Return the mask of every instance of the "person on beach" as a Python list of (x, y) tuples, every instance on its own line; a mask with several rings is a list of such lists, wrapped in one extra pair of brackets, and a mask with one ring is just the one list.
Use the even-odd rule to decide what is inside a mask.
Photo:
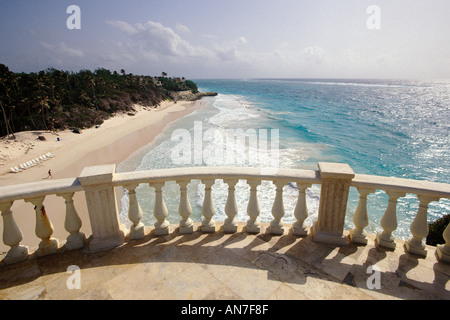
[(48, 172), (47, 180), (49, 177), (53, 178), (51, 171), (50, 169)]

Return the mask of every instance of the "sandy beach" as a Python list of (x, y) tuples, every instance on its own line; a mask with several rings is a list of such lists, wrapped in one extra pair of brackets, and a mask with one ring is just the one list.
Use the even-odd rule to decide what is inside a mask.
[[(134, 106), (137, 112), (134, 116), (126, 115), (118, 115), (105, 121), (100, 127), (83, 130), (81, 134), (74, 133), (70, 130), (61, 131), (56, 133), (36, 131), (16, 133), (16, 141), (4, 138), (0, 140), (0, 186), (79, 176), (84, 167), (112, 163), (117, 164), (125, 160), (129, 155), (150, 143), (170, 123), (204, 106), (206, 102), (198, 101), (194, 102), (180, 101), (176, 103), (165, 101), (157, 108), (146, 108), (138, 105)], [(21, 244), (34, 248), (41, 240), (35, 236), (35, 216), (32, 204), (19, 200), (14, 202), (12, 209), (15, 219), (23, 234), (23, 240)], [(54, 227), (53, 237), (63, 242), (68, 234), (64, 228), (65, 206), (63, 198), (55, 196), (47, 196), (44, 202), (47, 213)], [(77, 211), (83, 223), (82, 230), (88, 237), (91, 233), (85, 202), (84, 193), (76, 193), (74, 198)], [(49, 160), (44, 161), (29, 169), (16, 173), (9, 173), (11, 168), (50, 152), (54, 157)], [(0, 252), (4, 252), (10, 249), (1, 242)], [(44, 136), (46, 141), (39, 140), (37, 136)], [(0, 237), (3, 233), (3, 226), (1, 222)], [(47, 174), (51, 169), (52, 177)]]

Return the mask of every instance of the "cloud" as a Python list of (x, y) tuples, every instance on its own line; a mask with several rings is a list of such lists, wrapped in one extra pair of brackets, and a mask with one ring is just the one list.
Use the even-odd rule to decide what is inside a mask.
[(218, 59), (225, 61), (234, 61), (238, 60), (242, 61), (244, 54), (239, 50), (239, 46), (247, 43), (246, 37), (240, 37), (236, 39), (229, 42), (220, 43), (216, 43), (213, 47), (214, 53)]
[(276, 61), (280, 64), (288, 66), (291, 68), (296, 67), (305, 67), (316, 66), (324, 64), (328, 62), (328, 56), (325, 50), (320, 47), (316, 46), (312, 46), (304, 48), (294, 47), (287, 43), (283, 43), (282, 45), (274, 49), (274, 51), (265, 53), (266, 59)]
[(236, 60), (238, 57), (238, 52), (237, 48), (233, 46), (229, 47), (230, 46), (226, 46), (222, 47), (219, 47), (215, 48), (214, 52), (216, 56), (217, 57), (221, 60), (226, 61), (232, 60)]
[(176, 26), (176, 29), (181, 33), (185, 34), (190, 33), (190, 29), (186, 26), (182, 24), (178, 23)]
[(322, 73), (335, 68), (333, 56), (320, 46), (309, 46), (305, 47), (294, 43), (285, 42), (275, 47), (267, 50), (253, 51), (249, 48), (243, 48), (237, 52), (238, 58), (244, 62), (248, 68), (246, 70), (251, 73), (253, 77), (317, 77)]
[[(163, 56), (177, 57), (178, 58), (189, 56), (195, 56), (208, 55), (208, 51), (204, 48), (194, 46), (184, 39), (172, 29), (157, 22), (149, 21), (143, 24), (139, 23), (132, 25), (123, 21), (107, 21), (107, 23), (119, 29), (131, 37), (135, 48), (147, 51)], [(179, 24), (177, 29), (182, 29), (184, 33), (189, 31), (189, 29), (183, 25)]]
[(48, 44), (44, 42), (40, 42), (41, 46), (49, 50), (50, 51), (58, 53), (64, 56), (75, 57), (83, 57), (85, 53), (81, 50), (68, 47), (64, 42), (58, 43), (60, 44), (54, 45)]
[[(122, 21), (105, 21), (110, 25), (125, 33), (129, 38), (127, 44), (118, 49), (125, 55), (124, 48), (128, 48), (135, 56), (139, 55), (143, 60), (147, 60), (176, 63), (200, 63), (203, 65), (211, 65), (223, 62), (243, 62), (241, 53), (238, 47), (248, 43), (247, 39), (242, 36), (228, 42), (222, 42), (216, 37), (209, 34), (208, 39), (212, 41), (208, 46), (192, 44), (183, 37), (185, 34), (190, 33), (190, 29), (186, 26), (178, 23), (174, 29), (166, 26), (158, 22), (150, 21), (143, 23), (132, 24)], [(205, 38), (205, 34), (198, 37)]]
[(200, 37), (207, 39), (214, 40), (219, 38), (215, 35), (209, 34), (201, 34)]
[(398, 59), (391, 55), (387, 54), (379, 54), (379, 55), (374, 57), (373, 60), (374, 64), (379, 65), (383, 67), (387, 67), (395, 65), (399, 65), (401, 64), (401, 60)]
[(244, 37), (240, 37), (238, 40), (239, 43), (242, 44), (247, 44), (248, 42), (246, 38)]
[(122, 21), (115, 21), (107, 20), (106, 22), (112, 26), (113, 26), (119, 29), (123, 32), (129, 35), (132, 35), (137, 33), (137, 31), (134, 27), (127, 23)]
[(301, 55), (305, 62), (316, 64), (322, 64), (325, 62), (326, 56), (326, 52), (321, 48), (317, 46), (312, 46), (304, 49), (301, 53)]

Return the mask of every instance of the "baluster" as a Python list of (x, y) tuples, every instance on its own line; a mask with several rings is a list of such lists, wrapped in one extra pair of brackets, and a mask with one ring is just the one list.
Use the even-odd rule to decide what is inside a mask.
[(281, 220), (285, 214), (283, 198), (283, 188), (286, 183), (281, 181), (273, 181), (276, 186), (276, 194), (274, 202), (272, 209), (272, 215), (274, 218), (270, 223), (269, 230), (271, 234), (278, 235), (282, 235), (284, 232), (284, 228), (283, 224)]
[(299, 193), (297, 203), (294, 211), (294, 215), (297, 221), (293, 224), (292, 229), (293, 235), (300, 236), (306, 236), (308, 231), (308, 227), (304, 223), (308, 216), (308, 212), (306, 200), (306, 189), (312, 186), (311, 185), (301, 184), (300, 182), (296, 182), (299, 189)]
[(445, 262), (450, 263), (450, 223), (446, 228), (443, 233), (443, 237), (446, 243), (441, 245), (437, 246), (436, 254), (437, 254), (439, 260)]
[(169, 234), (170, 230), (170, 223), (166, 219), (168, 215), (168, 210), (165, 204), (162, 194), (162, 188), (165, 183), (163, 182), (159, 182), (151, 184), (155, 189), (155, 197), (154, 216), (158, 221), (154, 224), (155, 228), (154, 233), (156, 236), (160, 236)]
[(250, 218), (247, 222), (246, 227), (246, 231), (250, 233), (260, 233), (260, 221), (257, 219), (260, 213), (260, 209), (257, 196), (257, 188), (261, 182), (257, 180), (250, 180), (247, 182), (250, 186), (250, 195), (248, 204), (247, 209), (247, 213)]
[(128, 191), (129, 201), (129, 205), (128, 216), (129, 220), (133, 223), (130, 229), (129, 240), (136, 240), (144, 238), (145, 232), (145, 226), (141, 221), (143, 214), (139, 204), (137, 200), (136, 193), (136, 188), (139, 186), (135, 184), (136, 185), (129, 185), (125, 186)]
[(85, 243), (86, 237), (85, 239), (85, 234), (79, 231), (82, 225), (82, 222), (75, 208), (73, 199), (74, 193), (70, 193), (66, 194), (57, 195), (65, 199), (66, 208), (66, 212), (64, 226), (66, 230), (70, 233), (67, 238), (65, 247), (69, 250), (73, 250), (83, 248)]
[(405, 246), (408, 252), (419, 255), (426, 258), (427, 252), (426, 247), (422, 239), (427, 236), (429, 231), (428, 226), (427, 218), (428, 204), (433, 201), (439, 201), (439, 198), (431, 197), (427, 197), (418, 195), (419, 202), (419, 208), (416, 216), (411, 225), (410, 230), (413, 236), (413, 237), (405, 242)]
[(353, 243), (356, 243), (366, 245), (368, 241), (366, 235), (364, 228), (368, 226), (369, 220), (367, 210), (367, 196), (371, 193), (375, 192), (375, 190), (371, 189), (358, 188), (358, 192), (360, 193), (359, 202), (358, 206), (353, 217), (353, 222), (356, 227), (350, 230), (350, 238)]
[(20, 245), (20, 243), (23, 239), (23, 235), (20, 229), (17, 225), (13, 217), (11, 209), (13, 202), (9, 202), (5, 203), (0, 203), (0, 210), (2, 215), (3, 221), (3, 243), (11, 248), (6, 255), (3, 260), (7, 265), (12, 264), (27, 260), (28, 254), (28, 247)]
[(387, 193), (389, 197), (388, 205), (384, 214), (380, 222), (381, 227), (383, 228), (383, 232), (377, 234), (376, 242), (379, 246), (390, 249), (395, 249), (396, 244), (394, 243), (395, 238), (391, 233), (396, 230), (397, 226), (396, 207), (398, 198), (405, 196), (405, 193), (392, 192), (388, 191)]
[(54, 230), (53, 226), (46, 213), (45, 208), (43, 204), (45, 197), (36, 198), (27, 200), (25, 201), (31, 203), (35, 206), (36, 222), (35, 233), (37, 237), (41, 239), (37, 252), (38, 256), (43, 256), (55, 253), (57, 251), (59, 243), (57, 239), (51, 238)]
[(179, 234), (189, 234), (193, 233), (194, 227), (194, 223), (190, 216), (192, 212), (192, 208), (187, 194), (187, 186), (190, 181), (177, 181), (180, 187), (180, 194), (179, 213), (182, 218), (179, 224)]
[(235, 186), (239, 179), (232, 179), (230, 180), (224, 180), (224, 182), (228, 184), (228, 196), (227, 201), (225, 207), (225, 211), (227, 218), (224, 223), (224, 229), (223, 229), (225, 233), (236, 233), (238, 224), (235, 218), (236, 214), (238, 213), (238, 209), (236, 200), (235, 195)]
[(211, 188), (215, 181), (213, 178), (209, 180), (202, 180), (202, 183), (205, 184), (205, 195), (203, 204), (202, 209), (202, 214), (204, 218), (201, 229), (203, 233), (204, 232), (210, 233), (215, 232), (215, 221), (212, 219), (215, 213), (215, 210), (212, 198), (212, 192)]

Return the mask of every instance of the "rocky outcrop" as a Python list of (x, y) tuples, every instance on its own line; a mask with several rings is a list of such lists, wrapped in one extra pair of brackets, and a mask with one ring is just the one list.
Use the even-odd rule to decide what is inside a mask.
[(182, 100), (189, 101), (195, 101), (200, 99), (206, 96), (215, 96), (218, 94), (215, 92), (203, 92), (193, 93), (190, 91), (180, 91), (176, 92), (171, 92), (171, 97), (172, 97), (174, 101)]

